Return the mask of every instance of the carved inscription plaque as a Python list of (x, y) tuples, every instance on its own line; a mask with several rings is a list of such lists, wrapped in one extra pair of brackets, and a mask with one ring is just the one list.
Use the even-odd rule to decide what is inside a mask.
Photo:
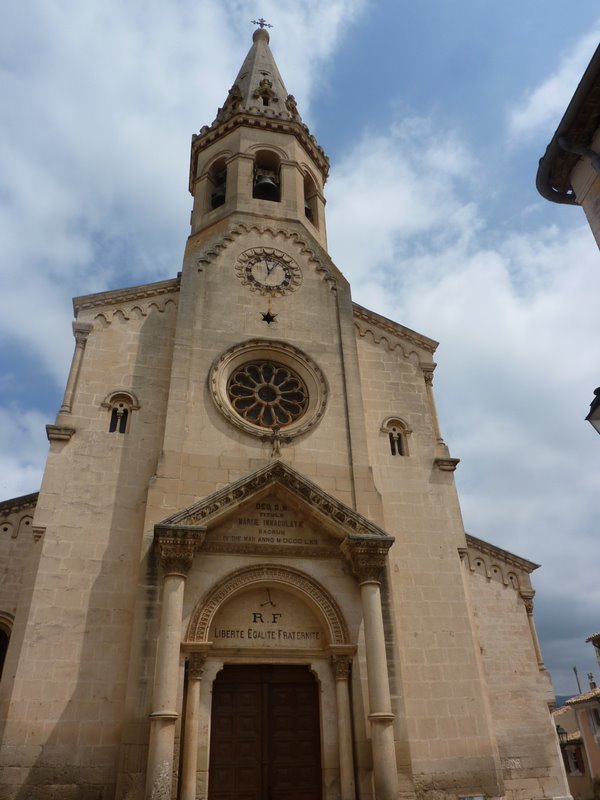
[(210, 638), (216, 648), (266, 648), (321, 649), (327, 644), (322, 627), (315, 613), (295, 596), (278, 588), (266, 588), (253, 589), (238, 595), (221, 607), (215, 616), (211, 625)]
[(250, 551), (268, 549), (283, 553), (287, 551), (305, 551), (307, 555), (312, 554), (330, 555), (336, 553), (336, 545), (330, 538), (315, 530), (312, 524), (300, 515), (285, 502), (275, 496), (269, 496), (259, 501), (244, 504), (228, 521), (208, 534), (206, 544), (208, 550), (229, 551), (237, 550)]

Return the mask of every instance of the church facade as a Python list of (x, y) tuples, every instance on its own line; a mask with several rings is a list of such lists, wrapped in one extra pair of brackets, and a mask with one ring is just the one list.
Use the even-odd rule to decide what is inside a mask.
[(0, 587), (0, 629), (8, 646), (0, 686), (0, 799), (35, 799), (388, 800), (399, 798), (561, 798), (569, 794), (549, 709), (554, 695), (534, 631), (531, 573), (538, 565), (464, 533), (453, 476), (456, 465), (439, 433), (432, 388), (436, 342), (353, 303), (349, 285), (327, 253), (324, 188), (329, 163), (288, 94), (271, 53), (267, 31), (260, 28), (222, 109), (192, 140), (190, 182), (194, 203), (182, 271), (174, 280), (75, 298), (74, 355), (61, 409), (48, 431), (50, 450), (40, 493), (0, 503), (0, 544), (4, 579)]

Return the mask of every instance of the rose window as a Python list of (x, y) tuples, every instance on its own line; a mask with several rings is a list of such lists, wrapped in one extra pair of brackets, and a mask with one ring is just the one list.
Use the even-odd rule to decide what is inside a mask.
[(242, 418), (255, 425), (266, 428), (271, 428), (276, 425), (283, 427), (294, 422), (304, 414), (308, 406), (308, 393), (305, 383), (295, 372), (285, 365), (269, 361), (257, 361), (241, 365), (233, 371), (227, 383), (227, 395), (234, 409)]

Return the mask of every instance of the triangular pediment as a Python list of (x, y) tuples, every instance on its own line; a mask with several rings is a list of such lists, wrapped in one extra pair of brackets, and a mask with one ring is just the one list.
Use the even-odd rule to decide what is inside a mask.
[[(226, 486), (187, 508), (172, 515), (154, 527), (158, 530), (173, 529), (181, 530), (202, 528), (210, 531), (226, 528), (228, 520), (233, 520), (239, 529), (253, 530), (252, 536), (260, 536), (259, 530), (268, 530), (270, 536), (276, 536), (278, 527), (281, 531), (280, 538), (291, 535), (295, 538), (302, 539), (306, 528), (310, 531), (317, 529), (327, 534), (339, 543), (347, 539), (368, 539), (390, 544), (394, 539), (368, 519), (352, 509), (286, 464), (277, 460), (239, 480)], [(325, 542), (313, 542), (314, 546), (325, 546)], [(307, 528), (302, 523), (303, 519), (307, 521)]]

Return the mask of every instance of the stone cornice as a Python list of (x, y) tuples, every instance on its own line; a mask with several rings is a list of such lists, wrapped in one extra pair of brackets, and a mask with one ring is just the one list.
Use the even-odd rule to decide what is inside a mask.
[(178, 292), (180, 285), (180, 277), (169, 280), (88, 295), (80, 296), (73, 298), (73, 306), (75, 317), (81, 310), (109, 306), (153, 297)]
[(276, 484), (282, 487), (305, 506), (309, 514), (318, 518), (330, 529), (335, 528), (340, 539), (352, 535), (391, 543), (395, 540), (369, 520), (347, 506), (280, 460), (276, 460), (253, 473), (225, 487), (186, 509), (173, 515), (158, 525), (157, 528), (169, 528), (176, 525), (179, 529), (194, 526), (204, 525), (232, 513), (242, 503), (259, 493), (263, 494)]
[(467, 545), (472, 548), (479, 551), (484, 554), (500, 560), (529, 574), (540, 567), (540, 565), (523, 558), (512, 553), (475, 537), (469, 534), (466, 534)]
[(282, 226), (279, 222), (270, 223), (258, 222), (248, 223), (240, 222), (229, 228), (219, 236), (205, 245), (195, 257), (196, 265), (201, 269), (216, 258), (232, 243), (241, 236), (246, 236), (253, 231), (263, 234), (267, 233), (276, 238), (280, 236), (295, 243), (300, 249), (301, 255), (306, 257), (315, 267), (316, 271), (322, 275), (332, 289), (337, 285), (336, 277), (326, 259), (320, 256), (305, 240), (298, 232)]
[(15, 513), (31, 508), (35, 508), (39, 496), (39, 492), (33, 493), (6, 500), (0, 502), (0, 515), (7, 515)]
[[(360, 336), (364, 337), (368, 330), (374, 327), (383, 334), (377, 337), (371, 329), (376, 342), (385, 341), (390, 350), (401, 347), (403, 342), (408, 343), (431, 354), (435, 352), (439, 343), (400, 324), (388, 319), (353, 302), (355, 323)], [(385, 334), (392, 335), (392, 341)]]

